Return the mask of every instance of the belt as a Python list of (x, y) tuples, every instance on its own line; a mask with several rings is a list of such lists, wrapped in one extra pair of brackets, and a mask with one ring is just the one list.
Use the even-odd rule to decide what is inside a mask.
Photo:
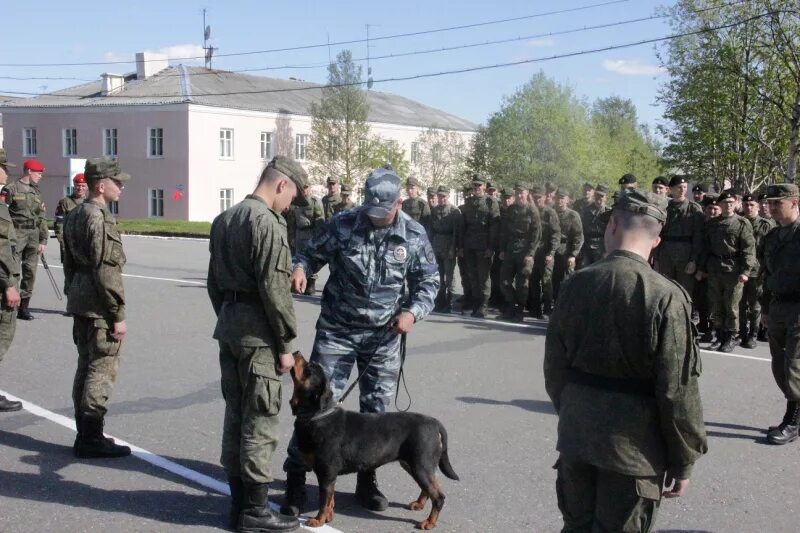
[(733, 255), (720, 255), (714, 254), (712, 253), (713, 256), (723, 261), (727, 261), (732, 259), (736, 257)]
[(772, 293), (772, 298), (774, 302), (779, 303), (800, 303), (800, 293), (786, 293), (782, 294), (776, 293)]
[(261, 303), (261, 299), (259, 294), (250, 292), (234, 291), (226, 291), (224, 294), (224, 301), (230, 303)]
[(587, 373), (570, 367), (567, 372), (567, 378), (568, 382), (620, 393), (652, 397), (655, 395), (655, 383), (653, 380), (618, 378), (614, 378)]
[(662, 236), (661, 238), (662, 242), (671, 242), (692, 243), (693, 241), (693, 236)]
[(17, 229), (35, 229), (38, 227), (36, 223), (34, 221), (30, 220), (22, 220), (18, 222), (15, 221), (14, 224)]

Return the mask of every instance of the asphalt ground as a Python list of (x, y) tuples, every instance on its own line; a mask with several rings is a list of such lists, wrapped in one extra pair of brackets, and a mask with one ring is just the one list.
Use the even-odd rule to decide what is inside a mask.
[[(125, 237), (129, 332), (124, 343), (119, 378), (109, 405), (106, 432), (138, 447), (134, 457), (112, 460), (76, 460), (70, 452), (74, 437), (70, 393), (76, 358), (69, 318), (62, 315), (65, 303), (58, 301), (41, 267), (31, 307), (36, 320), (18, 323), (16, 338), (0, 367), (0, 390), (26, 401), (24, 411), (0, 415), (0, 532), (83, 531), (211, 531), (225, 527), (228, 499), (223, 495), (225, 475), (218, 462), (224, 406), (220, 391), (216, 344), (211, 337), (215, 319), (204, 287), (207, 259), (207, 242)], [(451, 461), (461, 480), (457, 482), (440, 477), (447, 500), (436, 530), (474, 532), (559, 531), (561, 524), (554, 488), (556, 419), (543, 386), (542, 369), (545, 323), (528, 319), (523, 326), (452, 315), (434, 315), (413, 327), (405, 370), (412, 410), (438, 417), (448, 429)], [(740, 348), (728, 355), (704, 352), (701, 384), (710, 451), (697, 465), (686, 497), (663, 502), (658, 519), (659, 531), (797, 531), (800, 520), (800, 441), (783, 447), (765, 445), (763, 427), (779, 422), (785, 407), (771, 376), (768, 349), (763, 345), (753, 351)], [(356, 476), (342, 476), (336, 484), (336, 517), (326, 531), (361, 532), (410, 531), (427, 513), (407, 511), (403, 505), (417, 497), (418, 487), (398, 465), (387, 465), (378, 471), (380, 486), (391, 502), (386, 513), (363, 511), (352, 497)], [(292, 381), (285, 377), (280, 449), (274, 458), (273, 501), (280, 501), (284, 487), (281, 466), (293, 421), (288, 405)], [(317, 297), (296, 297), (300, 336), (297, 347), (310, 354), (319, 307)], [(46, 255), (59, 285), (63, 282), (56, 242), (52, 240)], [(306, 517), (315, 515), (317, 499), (314, 489)], [(398, 404), (403, 409), (409, 401), (401, 386)], [(345, 403), (352, 410), (358, 405), (355, 393)]]

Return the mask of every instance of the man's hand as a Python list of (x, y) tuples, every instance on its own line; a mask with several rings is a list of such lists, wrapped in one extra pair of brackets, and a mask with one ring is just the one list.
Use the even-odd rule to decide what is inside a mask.
[(567, 266), (572, 269), (574, 269), (576, 264), (576, 258), (573, 256), (571, 256), (567, 258)]
[(39, 244), (37, 247), (37, 253), (40, 255), (44, 253), (46, 248), (47, 247), (43, 244)]
[(524, 264), (528, 267), (532, 267), (534, 263), (534, 257), (529, 255), (524, 257)]
[(392, 325), (393, 331), (398, 334), (401, 334), (410, 332), (415, 322), (415, 319), (412, 313), (406, 311), (400, 313), (395, 319)]
[(304, 269), (298, 267), (294, 269), (291, 275), (290, 280), (291, 285), (292, 289), (295, 293), (301, 294), (305, 292), (307, 284), (307, 280), (306, 275)]
[(741, 274), (738, 279), (740, 283), (747, 283), (749, 279), (749, 276), (745, 274)]
[(9, 286), (5, 291), (5, 302), (7, 307), (12, 309), (16, 309), (20, 304), (21, 298), (17, 289), (13, 286)]
[(111, 335), (114, 339), (118, 341), (122, 341), (124, 336), (127, 332), (127, 326), (125, 321), (123, 321), (114, 323), (114, 327)]
[(689, 262), (688, 262), (686, 267), (685, 272), (688, 275), (694, 275), (697, 269), (695, 262), (691, 261)]
[(671, 486), (672, 488), (664, 491), (662, 495), (666, 498), (676, 498), (680, 497), (684, 495), (689, 485), (689, 479), (674, 479), (667, 477), (665, 484), (665, 488)]
[(288, 373), (294, 365), (294, 356), (290, 353), (284, 353), (279, 356), (279, 362), (278, 371), (282, 374)]

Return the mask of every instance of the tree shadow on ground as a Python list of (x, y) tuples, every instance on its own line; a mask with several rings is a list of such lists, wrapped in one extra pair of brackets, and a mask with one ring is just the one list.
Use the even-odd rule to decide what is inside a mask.
[(478, 404), (504, 406), (511, 406), (521, 408), (528, 411), (554, 415), (556, 414), (551, 402), (531, 399), (516, 399), (508, 401), (501, 401), (487, 398), (471, 397), (463, 397), (456, 397), (456, 400), (470, 404)]
[[(764, 436), (766, 429), (736, 424), (722, 423), (712, 422), (706, 421), (704, 426), (709, 427), (745, 431), (750, 433), (744, 433), (728, 432), (712, 430), (707, 430), (706, 433), (708, 437), (722, 438), (731, 439), (750, 440), (760, 444), (768, 444)], [(756, 434), (751, 433), (756, 432)]]

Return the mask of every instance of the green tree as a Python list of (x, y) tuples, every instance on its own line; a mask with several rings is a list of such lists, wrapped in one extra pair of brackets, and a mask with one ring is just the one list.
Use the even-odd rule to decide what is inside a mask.
[(406, 158), (406, 154), (402, 147), (395, 140), (385, 140), (377, 136), (372, 136), (363, 146), (364, 161), (366, 164), (366, 172), (359, 178), (362, 182), (370, 170), (389, 164), (401, 178), (407, 177), (409, 172), (409, 163)]
[(420, 180), (428, 187), (436, 187), (440, 185), (457, 188), (459, 180), (463, 179), (464, 172), (466, 168), (467, 145), (463, 138), (460, 134), (450, 130), (429, 127), (416, 138), (417, 154), (414, 168)]

